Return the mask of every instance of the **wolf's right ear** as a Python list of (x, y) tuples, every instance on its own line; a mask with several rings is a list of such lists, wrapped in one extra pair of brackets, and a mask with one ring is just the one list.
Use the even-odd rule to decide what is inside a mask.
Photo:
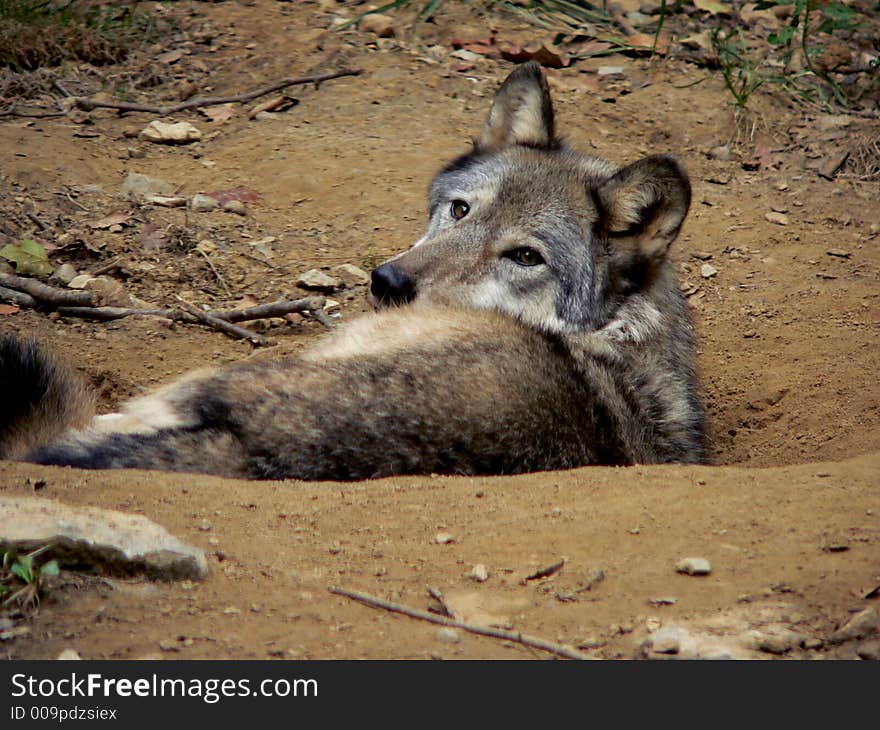
[(481, 135), (475, 142), (475, 151), (483, 153), (496, 152), (514, 145), (524, 145), (541, 148), (552, 148), (556, 146), (554, 130), (554, 115), (547, 81), (538, 63), (531, 61), (514, 70), (506, 79), (496, 94), (486, 123)]
[(680, 163), (673, 157), (666, 155), (653, 155), (626, 166), (613, 175), (594, 192), (599, 214), (600, 237), (612, 242), (617, 251), (626, 250), (648, 260), (658, 260), (664, 257), (670, 245), (678, 235), (690, 205), (691, 189), (687, 175)]

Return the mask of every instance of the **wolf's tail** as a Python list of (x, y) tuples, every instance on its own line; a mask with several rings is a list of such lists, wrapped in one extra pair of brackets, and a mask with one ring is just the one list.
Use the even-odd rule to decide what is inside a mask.
[(14, 459), (23, 457), (34, 448), (47, 443), (69, 428), (84, 426), (91, 418), (94, 411), (94, 396), (78, 373), (39, 348), (33, 338), (23, 338), (12, 335), (0, 335), (0, 459)]

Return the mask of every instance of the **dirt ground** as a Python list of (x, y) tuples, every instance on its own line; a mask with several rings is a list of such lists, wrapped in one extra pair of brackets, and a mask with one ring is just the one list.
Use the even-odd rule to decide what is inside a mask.
[[(0, 644), (0, 657), (53, 658), (70, 647), (86, 658), (545, 658), (551, 655), (495, 639), (437, 632), (439, 627), (368, 608), (327, 592), (330, 585), (351, 588), (422, 609), (432, 604), (425, 587), (437, 588), (468, 617), (482, 611), (524, 633), (579, 647), (598, 658), (630, 658), (650, 629), (676, 624), (697, 627), (718, 638), (783, 627), (807, 638), (782, 656), (854, 658), (858, 644), (829, 647), (826, 638), (855, 612), (876, 603), (864, 596), (880, 582), (880, 289), (880, 183), (842, 174), (829, 181), (815, 173), (816, 152), (877, 129), (877, 121), (852, 116), (847, 126), (761, 93), (738, 124), (720, 76), (681, 62), (614, 56), (551, 72), (558, 126), (571, 146), (622, 164), (654, 151), (678, 154), (691, 174), (695, 201), (674, 255), (694, 309), (714, 466), (598, 468), (500, 478), (412, 477), (347, 484), (241, 481), (134, 471), (98, 472), (0, 463), (0, 490), (6, 494), (33, 494), (69, 503), (142, 513), (209, 554), (211, 575), (201, 583), (165, 584), (62, 576), (29, 623), (30, 635)], [(183, 49), (182, 58), (155, 67), (165, 79), (153, 98), (173, 102), (190, 83), (202, 94), (239, 93), (290, 76), (345, 67), (363, 68), (363, 75), (287, 91), (300, 102), (287, 111), (251, 121), (243, 107), (228, 121), (213, 123), (194, 111), (174, 116), (200, 127), (203, 141), (178, 148), (151, 144), (131, 136), (155, 117), (98, 110), (76, 118), (2, 119), (0, 188), (6, 235), (65, 236), (51, 260), (91, 272), (103, 265), (141, 300), (172, 305), (176, 294), (210, 305), (301, 296), (293, 282), (305, 270), (350, 263), (366, 268), (417, 240), (426, 215), (425, 188), (438, 166), (464, 151), (484, 120), (492, 94), (513, 64), (487, 59), (468, 66), (448, 55), (450, 38), (494, 26), (518, 38), (541, 33), (508, 16), (475, 17), (452, 3), (414, 39), (380, 39), (362, 31), (328, 32), (332, 3), (174, 3), (183, 30), (153, 52)], [(0, 317), (0, 331), (30, 332), (80, 366), (100, 390), (102, 409), (197, 366), (248, 358), (252, 346), (194, 326), (168, 327), (145, 319), (93, 324), (25, 310)], [(133, 171), (170, 181), (185, 195), (241, 187), (258, 192), (245, 217), (134, 205), (119, 197), (120, 184)], [(278, 352), (304, 348), (324, 331), (316, 321), (267, 328)], [(363, 286), (335, 295), (345, 320), (367, 310)], [(709, 559), (711, 576), (677, 575), (675, 562), (691, 555)], [(147, 226), (173, 227), (169, 245), (151, 251), (140, 236)], [(133, 214), (120, 233), (88, 226), (116, 210)], [(623, 65), (623, 81), (593, 83), (599, 64)], [(770, 164), (748, 171), (742, 164), (764, 142)], [(564, 559), (566, 565), (550, 577), (525, 581), (526, 575)], [(216, 274), (193, 245), (206, 239)], [(469, 577), (478, 563), (489, 568), (485, 583)], [(708, 152), (726, 144), (730, 158), (714, 159)], [(45, 224), (42, 232), (23, 213), (29, 211)], [(439, 545), (438, 532), (455, 539)]]

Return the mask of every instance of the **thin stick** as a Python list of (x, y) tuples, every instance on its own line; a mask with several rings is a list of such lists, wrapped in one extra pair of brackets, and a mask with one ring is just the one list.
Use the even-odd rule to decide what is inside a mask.
[(26, 216), (38, 227), (38, 229), (42, 231), (46, 229), (46, 227), (39, 219), (36, 215), (30, 212), (26, 212)]
[(232, 292), (221, 275), (220, 274), (207, 254), (203, 251), (199, 249), (196, 249), (206, 261), (217, 280), (223, 288), (227, 296), (232, 296)]
[[(217, 319), (233, 323), (275, 317), (281, 317), (292, 312), (313, 311), (323, 309), (324, 297), (310, 297), (298, 300), (276, 302), (238, 310), (210, 310), (204, 314)], [(144, 309), (107, 306), (109, 307), (59, 307), (58, 312), (61, 316), (108, 321), (134, 316), (154, 316), (189, 323), (197, 321), (195, 317), (179, 309)], [(34, 306), (38, 305), (34, 299)]]
[(240, 310), (210, 310), (206, 314), (228, 322), (239, 322), (266, 318), (279, 317), (294, 312), (311, 311), (322, 311), (325, 303), (324, 297), (317, 297), (309, 297), (297, 300), (283, 301), (260, 305)]
[(0, 285), (20, 292), (24, 292), (43, 302), (57, 306), (69, 305), (74, 306), (93, 306), (94, 300), (92, 293), (84, 291), (68, 291), (49, 286), (33, 279), (21, 277), (15, 275), (0, 273)]
[(540, 638), (530, 636), (516, 632), (507, 631), (488, 627), (476, 626), (390, 602), (367, 594), (336, 587), (328, 587), (330, 593), (346, 597), (371, 607), (385, 610), (433, 623), (460, 629), (480, 635), (515, 642), (525, 646), (540, 649), (567, 658), (581, 660), (589, 660), (593, 658), (569, 646), (557, 644)]
[(190, 109), (235, 102), (244, 103), (259, 97), (290, 86), (311, 83), (319, 84), (324, 81), (346, 76), (357, 76), (363, 72), (359, 69), (353, 69), (296, 78), (289, 78), (254, 91), (232, 96), (197, 99), (167, 107), (121, 102), (106, 102), (84, 97), (72, 97), (72, 101), (75, 106), (86, 111), (98, 108), (114, 109), (123, 112), (144, 112), (157, 114), (165, 116)]
[(188, 302), (179, 297), (177, 297), (184, 309), (201, 322), (228, 335), (238, 339), (244, 339), (256, 346), (269, 346), (269, 341), (265, 338), (258, 334), (221, 319), (209, 315)]

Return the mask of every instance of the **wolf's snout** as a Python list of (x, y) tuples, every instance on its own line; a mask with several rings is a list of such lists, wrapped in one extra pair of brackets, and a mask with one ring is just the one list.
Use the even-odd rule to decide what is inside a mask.
[(399, 268), (390, 263), (385, 263), (372, 270), (370, 291), (374, 298), (377, 306), (386, 306), (406, 304), (415, 298), (415, 284), (412, 278)]

